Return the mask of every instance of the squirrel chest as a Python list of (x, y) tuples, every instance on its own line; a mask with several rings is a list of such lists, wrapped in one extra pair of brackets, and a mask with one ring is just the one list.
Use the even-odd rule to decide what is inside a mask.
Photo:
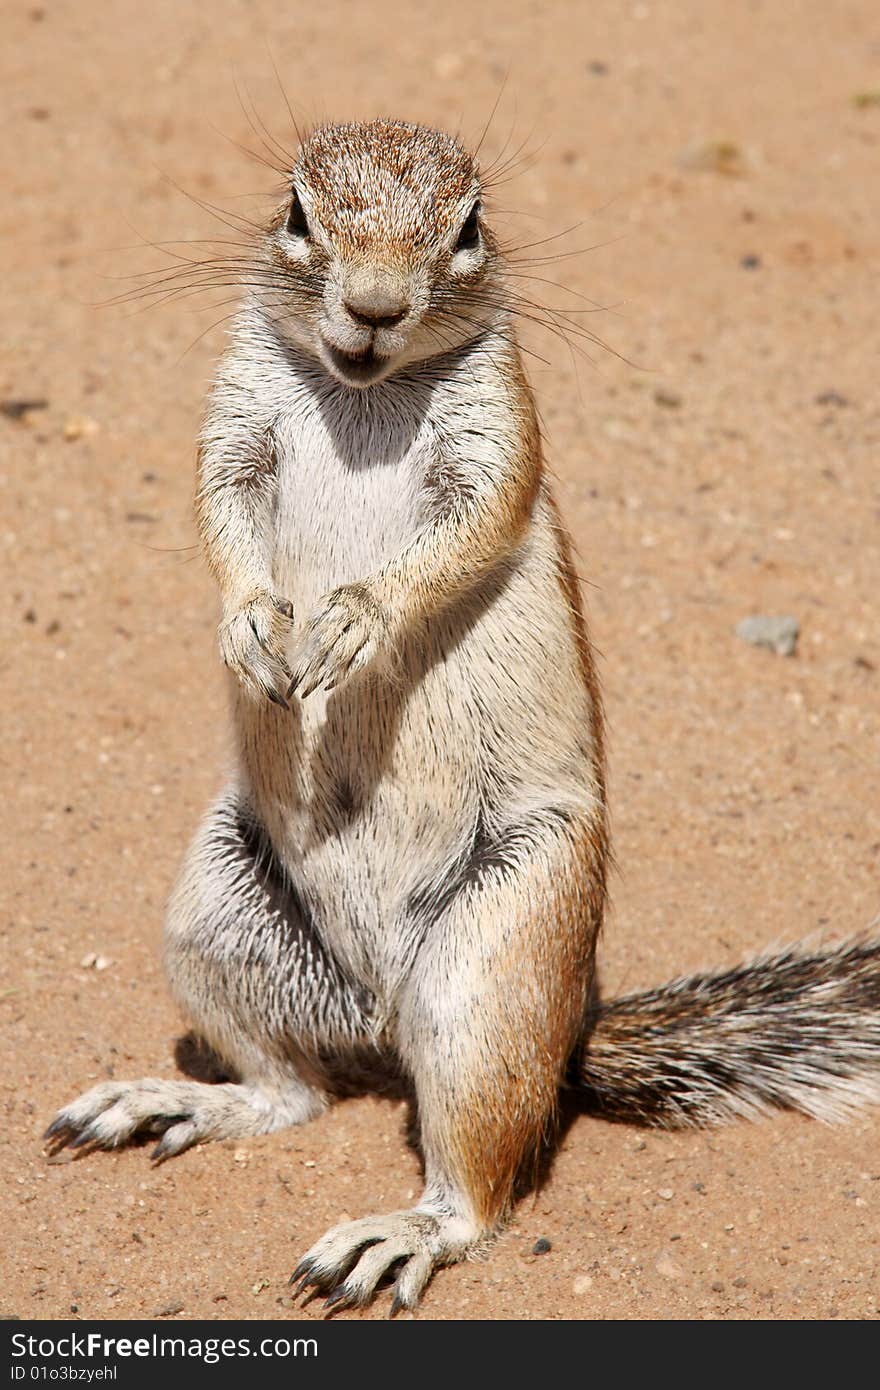
[(295, 389), (290, 403), (278, 417), (273, 430), (277, 484), (274, 544), (274, 576), (279, 591), (289, 595), (297, 612), (308, 612), (318, 598), (337, 587), (363, 578), (382, 566), (412, 540), (428, 519), (430, 502), (425, 483), (437, 455), (425, 391), (404, 382), (386, 384), (362, 393), (331, 384), (322, 390)]

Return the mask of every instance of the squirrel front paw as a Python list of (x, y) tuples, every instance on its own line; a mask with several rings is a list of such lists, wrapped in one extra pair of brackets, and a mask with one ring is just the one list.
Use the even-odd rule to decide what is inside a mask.
[(292, 675), (285, 651), (292, 627), (293, 609), (291, 602), (268, 592), (260, 592), (221, 621), (218, 634), (222, 660), (236, 676), (246, 691), (256, 699), (263, 697), (283, 707), (288, 707), (278, 688), (286, 685)]
[(295, 692), (302, 700), (319, 688), (329, 692), (362, 671), (387, 649), (389, 642), (389, 627), (385, 613), (365, 583), (354, 583), (333, 591), (322, 600), (308, 621), (302, 638), (292, 660), (292, 678), (287, 693), (289, 699)]

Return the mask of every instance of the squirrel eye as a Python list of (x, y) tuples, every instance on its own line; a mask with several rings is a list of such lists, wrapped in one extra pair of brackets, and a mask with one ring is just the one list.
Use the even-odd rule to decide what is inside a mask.
[(480, 236), (479, 220), (480, 204), (478, 200), (473, 206), (467, 218), (461, 228), (455, 250), (459, 251), (476, 248), (479, 244)]
[(309, 226), (297, 191), (294, 188), (287, 224), (287, 229), (291, 234), (302, 237), (309, 236)]

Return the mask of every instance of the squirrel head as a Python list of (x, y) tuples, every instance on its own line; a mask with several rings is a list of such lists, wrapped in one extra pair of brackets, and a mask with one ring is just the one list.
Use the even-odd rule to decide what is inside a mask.
[(365, 387), (407, 366), (456, 349), (480, 335), (503, 311), (498, 244), (483, 219), (482, 190), (476, 161), (457, 140), (437, 131), (393, 119), (318, 127), (304, 142), (294, 163), (289, 194), (269, 228), (267, 250), (272, 266), (272, 289), (261, 296), (278, 329), (349, 387)]

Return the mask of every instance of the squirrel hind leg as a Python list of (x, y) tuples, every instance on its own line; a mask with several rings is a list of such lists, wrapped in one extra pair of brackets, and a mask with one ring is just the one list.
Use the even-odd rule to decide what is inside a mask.
[(311, 1088), (286, 1078), (283, 1085), (227, 1083), (215, 1085), (197, 1082), (148, 1078), (136, 1081), (100, 1083), (60, 1110), (44, 1135), (53, 1154), (67, 1147), (85, 1152), (97, 1149), (117, 1149), (142, 1136), (161, 1136), (151, 1155), (157, 1162), (173, 1156), (197, 1143), (260, 1134), (306, 1121), (321, 1112), (326, 1102)]
[(45, 1135), (52, 1149), (114, 1149), (145, 1135), (160, 1135), (153, 1157), (162, 1160), (200, 1142), (259, 1134), (304, 1122), (322, 1112), (328, 1102), (325, 1056), (343, 1055), (370, 1034), (365, 1001), (345, 980), (319, 940), (305, 908), (274, 859), (265, 837), (232, 789), (208, 814), (195, 838), (171, 902), (166, 925), (166, 967), (172, 989), (194, 1029), (202, 1056), (231, 1079), (213, 1085), (201, 1080), (108, 1081), (93, 1088), (59, 1112)]
[[(398, 1053), (415, 1086), (427, 1188), (416, 1208), (335, 1226), (309, 1250), (292, 1277), (301, 1289), (312, 1288), (326, 1296), (328, 1312), (367, 1304), (383, 1281), (394, 1280), (392, 1312), (415, 1305), (435, 1269), (483, 1252), (507, 1218), (516, 1182), (551, 1131), (562, 1073), (578, 1030), (591, 975), (593, 950), (601, 904), (600, 831), (590, 811), (548, 807), (479, 839), (469, 862), (450, 880), (419, 896), (415, 905), (425, 930), (422, 947), (402, 996), (397, 1027)], [(426, 917), (428, 895), (438, 908), (431, 922)], [(591, 878), (596, 886), (592, 907), (588, 888)]]
[(287, 865), (280, 863), (266, 832), (235, 786), (230, 788), (206, 815), (191, 846), (169, 905), (165, 931), (165, 967), (173, 995), (206, 1050), (233, 1079), (260, 1083), (266, 1075), (283, 1075), (323, 1090), (328, 1080), (323, 1059), (344, 1057), (374, 1043), (374, 1002), (367, 990), (348, 979), (324, 942), (313, 918), (321, 906), (304, 900)]

